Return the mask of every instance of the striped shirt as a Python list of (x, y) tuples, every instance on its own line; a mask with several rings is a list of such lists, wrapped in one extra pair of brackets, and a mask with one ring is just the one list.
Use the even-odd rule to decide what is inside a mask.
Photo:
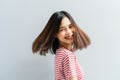
[(71, 78), (69, 77), (76, 76), (77, 78), (77, 80), (84, 80), (83, 77), (83, 71), (78, 62), (76, 59), (75, 54), (73, 52), (66, 49), (62, 47), (58, 49), (57, 49), (55, 57), (55, 80), (68, 80)]

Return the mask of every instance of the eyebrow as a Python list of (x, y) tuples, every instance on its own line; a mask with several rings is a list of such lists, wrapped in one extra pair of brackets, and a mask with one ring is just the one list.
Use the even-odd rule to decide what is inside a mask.
[(66, 28), (64, 26), (60, 26), (59, 28)]

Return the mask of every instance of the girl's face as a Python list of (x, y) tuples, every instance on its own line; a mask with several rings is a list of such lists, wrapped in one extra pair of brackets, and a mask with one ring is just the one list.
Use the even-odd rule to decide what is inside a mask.
[(57, 37), (60, 43), (60, 45), (72, 45), (74, 40), (74, 37), (73, 37), (75, 29), (71, 22), (70, 21), (67, 17), (64, 17), (61, 22), (61, 24), (59, 28), (59, 30), (57, 34)]

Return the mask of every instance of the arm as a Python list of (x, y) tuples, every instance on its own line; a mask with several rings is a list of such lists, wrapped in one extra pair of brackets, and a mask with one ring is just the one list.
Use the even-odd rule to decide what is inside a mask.
[(63, 68), (64, 74), (66, 78), (66, 80), (77, 80), (77, 75), (76, 68), (74, 55), (70, 54), (68, 56), (67, 54), (63, 60)]

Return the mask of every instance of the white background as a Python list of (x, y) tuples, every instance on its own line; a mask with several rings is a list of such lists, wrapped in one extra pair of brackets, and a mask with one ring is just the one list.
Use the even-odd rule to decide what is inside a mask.
[(46, 24), (49, 18), (53, 12), (63, 10), (68, 11), (72, 16), (78, 25), (90, 36), (92, 43), (87, 49), (83, 49), (82, 51), (78, 51), (75, 53), (79, 62), (83, 68), (85, 73), (85, 80), (120, 80), (120, 61), (120, 48), (120, 43), (119, 45), (120, 37), (120, 33), (119, 29), (120, 25), (120, 9), (118, 9), (120, 6), (120, 0), (58, 0), (6, 0), (0, 0), (0, 80), (54, 80), (54, 55), (48, 54), (47, 56), (33, 55), (31, 48), (32, 48), (32, 44), (33, 40), (37, 37)]

